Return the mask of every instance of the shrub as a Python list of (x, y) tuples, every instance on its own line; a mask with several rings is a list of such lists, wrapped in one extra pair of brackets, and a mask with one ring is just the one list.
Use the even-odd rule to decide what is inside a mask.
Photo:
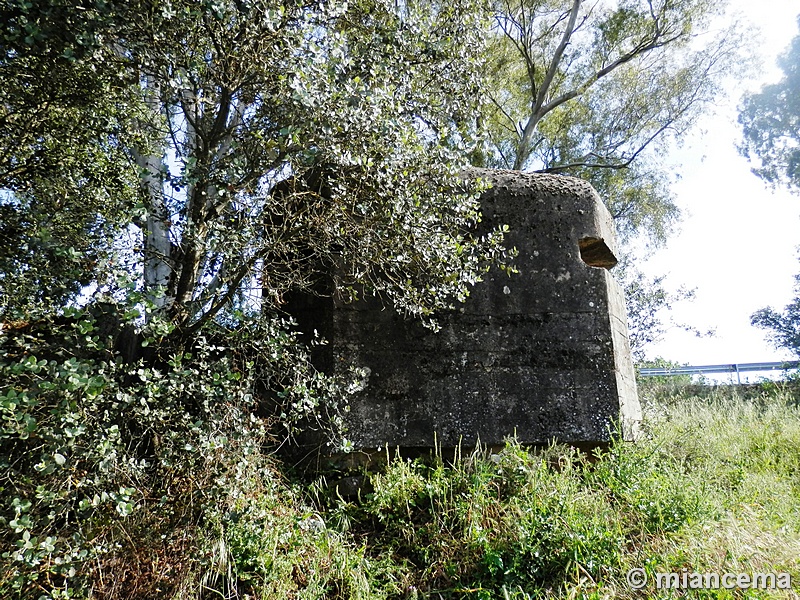
[[(193, 568), (206, 560), (200, 538), (246, 499), (262, 494), (276, 474), (265, 452), (291, 433), (295, 424), (315, 414), (324, 398), (334, 398), (339, 385), (315, 372), (282, 322), (263, 322), (259, 330), (241, 328), (230, 333), (209, 327), (189, 345), (181, 343), (172, 330), (154, 320), (138, 329), (139, 359), (128, 363), (119, 349), (120, 331), (134, 331), (134, 322), (108, 328), (92, 306), (3, 331), (0, 344), (0, 463), (4, 476), (0, 491), (0, 553), (8, 567), (0, 578), (3, 597), (85, 597), (91, 590), (103, 597), (168, 597)], [(136, 319), (137, 311), (130, 310), (127, 318)]]

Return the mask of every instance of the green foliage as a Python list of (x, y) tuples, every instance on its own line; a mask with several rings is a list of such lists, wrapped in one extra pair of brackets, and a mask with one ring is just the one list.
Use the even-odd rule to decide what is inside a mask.
[[(287, 436), (295, 424), (314, 417), (321, 401), (336, 415), (335, 395), (342, 385), (315, 372), (286, 323), (249, 321), (233, 337), (230, 330), (210, 327), (181, 347), (163, 342), (173, 326), (153, 318), (138, 333), (134, 323), (109, 322), (117, 313), (138, 319), (138, 310), (93, 304), (86, 309), (65, 311), (65, 315), (4, 331), (0, 340), (3, 358), (0, 362), (0, 461), (5, 483), (0, 488), (0, 553), (9, 568), (0, 582), (6, 593), (28, 598), (36, 589), (45, 589), (44, 597), (83, 597), (91, 585), (102, 587), (107, 594), (134, 598), (173, 588), (192, 565), (203, 563), (196, 537), (224, 512), (262, 490), (275, 476), (263, 452)], [(152, 350), (153, 354), (129, 364), (115, 347), (124, 346), (126, 337)], [(139, 552), (160, 558), (147, 567), (133, 568)]]
[(796, 191), (800, 189), (800, 113), (800, 36), (794, 38), (790, 46), (778, 62), (785, 76), (779, 83), (764, 86), (760, 92), (747, 95), (744, 99), (740, 110), (739, 121), (743, 129), (743, 140), (739, 150), (747, 159), (758, 160), (758, 166), (753, 168), (754, 173), (772, 185), (782, 185)]
[[(181, 585), (224, 595), (251, 588), (263, 593), (350, 596), (363, 588), (358, 556), (332, 537), (309, 559), (312, 534), (258, 538), (261, 523), (282, 504), (263, 499), (277, 478), (264, 453), (290, 440), (298, 427), (335, 427), (348, 393), (361, 381), (327, 378), (315, 370), (285, 311), (286, 296), (294, 292), (330, 294), (333, 284), (344, 298), (373, 293), (405, 312), (429, 319), (435, 310), (464, 298), (492, 262), (505, 260), (500, 229), (477, 238), (479, 182), (464, 182), (461, 174), (474, 137), (460, 126), (477, 105), (483, 8), (468, 0), (443, 7), (423, 3), (244, 0), (151, 2), (14, 0), (0, 7), (4, 27), (0, 39), (0, 212), (0, 286), (2, 414), (0, 512), (3, 596), (150, 598), (182, 594)], [(289, 558), (280, 569), (262, 553), (277, 544)], [(325, 578), (330, 564), (354, 574)], [(235, 569), (222, 547), (236, 549)], [(276, 571), (282, 574), (274, 588), (267, 583)]]
[(599, 5), (579, 0), (505, 0), (495, 3), (495, 29), (488, 52), (488, 100), (483, 117), (490, 141), (477, 160), (487, 165), (576, 175), (591, 182), (616, 218), (623, 238), (640, 233), (659, 244), (679, 215), (668, 188), (672, 176), (663, 167), (663, 151), (680, 139), (718, 94), (719, 81), (743, 64), (741, 53), (744, 46), (734, 26), (720, 32), (712, 39), (709, 22), (725, 8), (721, 3), (704, 0), (681, 2), (656, 2), (632, 1)]
[[(49, 186), (50, 182), (36, 180), (37, 189), (0, 197), (0, 242), (6, 251), (0, 253), (0, 320), (24, 319), (28, 315), (51, 311), (53, 306), (62, 306), (76, 297), (83, 287), (96, 282), (103, 277), (102, 265), (109, 265), (114, 260), (113, 243), (119, 223), (119, 212), (106, 194), (107, 190), (92, 197), (95, 190), (86, 189), (92, 185), (85, 181), (72, 190), (77, 196), (81, 191), (86, 194), (77, 203), (63, 196), (64, 190)], [(92, 165), (90, 157), (82, 156), (84, 166)], [(98, 170), (95, 174), (101, 175), (102, 164), (94, 163)], [(114, 200), (125, 198), (123, 193)]]
[(52, 283), (26, 250), (54, 228), (46, 217), (61, 213), (74, 225), (52, 240), (66, 252), (72, 247), (88, 265), (77, 273), (66, 270), (51, 299), (61, 305), (74, 290), (104, 277), (91, 252), (114, 247), (115, 261), (138, 275), (137, 285), (173, 324), (195, 329), (235, 308), (280, 309), (286, 294), (296, 290), (319, 291), (336, 272), (342, 294), (376, 293), (405, 312), (424, 316), (465, 296), (491, 262), (505, 257), (499, 230), (478, 239), (470, 233), (480, 218), (473, 185), (465, 185), (459, 174), (473, 139), (459, 127), (477, 102), (482, 9), (468, 0), (439, 9), (425, 4), (396, 5), (390, 2), (344, 3), (322, 0), (303, 5), (269, 1), (200, 3), (188, 0), (168, 3), (155, 10), (150, 2), (66, 2), (10, 2), (2, 12), (7, 23), (0, 64), (10, 83), (2, 92), (0, 185), (12, 191), (3, 207), (13, 225), (1, 233), (14, 251), (0, 269), (4, 288), (21, 291), (8, 297), (8, 310), (25, 308), (27, 299)]
[(770, 339), (776, 348), (783, 348), (800, 357), (800, 276), (796, 276), (795, 297), (780, 313), (771, 307), (762, 308), (751, 316), (751, 324), (758, 327), (768, 330)]
[[(49, 89), (41, 61), (65, 61), (98, 75), (81, 98), (64, 97), (60, 105), (38, 107), (48, 120), (90, 107), (97, 119), (75, 123), (81, 137), (68, 128), (54, 128), (53, 138), (63, 145), (99, 145), (111, 162), (120, 151), (128, 163), (119, 169), (135, 203), (126, 204), (118, 232), (133, 224), (140, 229), (141, 244), (121, 247), (122, 260), (142, 276), (139, 285), (171, 322), (195, 329), (234, 307), (278, 308), (289, 291), (314, 289), (318, 282), (337, 272), (342, 293), (376, 292), (404, 311), (422, 316), (465, 296), (491, 260), (504, 256), (499, 231), (477, 240), (467, 232), (480, 220), (473, 188), (465, 191), (459, 176), (470, 141), (457, 125), (475, 106), (477, 54), (480, 50), (480, 11), (467, 0), (441, 9), (411, 3), (400, 10), (391, 2), (344, 3), (320, 1), (304, 5), (268, 1), (199, 3), (181, 0), (152, 11), (150, 2), (102, 3), (85, 27), (96, 51), (65, 60), (63, 48), (74, 47), (73, 32), (59, 33), (53, 19), (77, 20), (87, 7), (57, 3), (13, 6), (25, 13), (13, 23), (36, 21), (45, 39), (41, 45), (21, 43), (18, 34), (6, 49), (5, 65), (16, 72), (32, 67), (43, 76), (40, 88)], [(24, 145), (9, 152), (14, 164), (25, 162)], [(79, 73), (69, 73), (65, 86), (78, 87)], [(10, 102), (24, 103), (22, 91), (11, 89)], [(115, 207), (124, 200), (104, 183)], [(62, 184), (63, 172), (48, 175), (48, 181)], [(97, 97), (110, 90), (112, 106)], [(27, 169), (20, 176), (27, 185), (31, 176)], [(71, 189), (67, 200), (79, 201)]]
[(341, 533), (329, 528), (318, 513), (301, 501), (299, 494), (290, 491), (274, 477), (271, 487), (258, 489), (259, 494), (240, 497), (218, 510), (210, 509), (206, 515), (207, 528), (199, 542), (207, 551), (191, 577), (186, 594), (190, 598), (197, 588), (226, 598), (244, 594), (254, 598), (307, 598), (376, 599), (386, 597), (374, 582), (381, 572), (381, 560), (369, 560)]
[[(225, 344), (230, 333), (210, 330), (191, 347), (148, 366), (120, 361), (99, 315), (114, 313), (74, 311), (48, 324), (5, 332), (0, 395), (2, 466), (7, 475), (0, 489), (0, 548), (6, 568), (0, 581), (0, 596), (12, 598), (83, 598), (93, 594), (131, 599), (159, 597), (350, 598), (498, 598), (639, 597), (624, 584), (627, 569), (642, 566), (649, 571), (788, 572), (800, 577), (800, 504), (800, 412), (790, 388), (776, 388), (745, 397), (719, 389), (704, 397), (686, 395), (673, 399), (654, 389), (646, 390), (645, 438), (636, 444), (614, 442), (608, 450), (589, 456), (560, 445), (533, 452), (510, 443), (496, 455), (479, 451), (446, 465), (439, 459), (409, 461), (396, 457), (381, 472), (365, 475), (369, 483), (356, 503), (291, 484), (264, 452), (278, 424), (255, 416), (254, 406), (269, 397), (239, 360), (247, 354)], [(268, 341), (274, 361), (286, 360), (279, 326)], [(169, 328), (152, 325), (143, 334), (154, 341)]]
[[(465, 296), (493, 260), (505, 257), (500, 230), (477, 237), (479, 183), (464, 183), (460, 174), (472, 139), (456, 125), (475, 107), (482, 10), (468, 0), (443, 7), (378, 1), (297, 3), (263, 0), (204, 2), (11, 1), (0, 7), (5, 27), (0, 42), (0, 139), (2, 336), (3, 457), (2, 552), (11, 569), (1, 575), (4, 593), (85, 596), (93, 585), (106, 596), (151, 597), (179, 591), (175, 586), (206, 560), (196, 540), (222, 523), (229, 506), (250, 494), (257, 499), (237, 507), (250, 516), (242, 528), (215, 534), (246, 557), (261, 506), (256, 493), (272, 476), (263, 452), (290, 440), (298, 427), (335, 427), (348, 390), (359, 386), (358, 374), (346, 381), (317, 373), (285, 312), (285, 297), (294, 291), (329, 294), (334, 283), (343, 297), (374, 293), (404, 312), (425, 317)], [(248, 578), (236, 572), (219, 580), (220, 594)], [(271, 567), (247, 563), (241, 572), (267, 579)], [(106, 301), (76, 309), (93, 290)], [(159, 559), (142, 568), (141, 557), (149, 554)], [(356, 589), (356, 581), (343, 577), (341, 586)], [(346, 553), (335, 560), (356, 564)]]
[[(114, 182), (114, 177), (105, 163), (114, 156), (112, 136), (120, 132), (118, 118), (124, 118), (124, 109), (131, 108), (124, 91), (130, 79), (112, 58), (103, 35), (115, 17), (112, 2), (66, 2), (62, 0), (9, 0), (0, 7), (0, 18), (4, 25), (0, 39), (0, 70), (4, 83), (0, 99), (0, 186), (15, 190), (28, 189), (34, 179), (78, 185), (82, 178), (92, 179), (93, 186)], [(118, 161), (116, 167), (124, 170), (124, 162)], [(91, 159), (90, 164), (82, 164), (82, 159)], [(99, 168), (95, 178), (91, 167)]]
[(676, 531), (702, 516), (705, 510), (696, 491), (674, 476), (682, 472), (667, 460), (660, 462), (657, 470), (649, 466), (647, 453), (620, 447), (605, 456), (593, 468), (583, 456), (560, 446), (539, 454), (529, 453), (513, 444), (490, 458), (479, 453), (450, 467), (393, 461), (386, 473), (372, 478), (375, 491), (359, 508), (360, 514), (349, 519), (371, 529), (369, 547), (375, 554), (392, 553), (398, 562), (410, 561), (415, 576), (414, 587), (456, 598), (471, 591), (476, 597), (501, 598), (501, 590), (527, 591), (557, 589), (564, 582), (579, 583), (586, 575), (596, 582), (613, 579), (622, 567), (624, 545), (638, 536)]
[(702, 331), (692, 326), (678, 322), (668, 316), (668, 312), (677, 302), (688, 301), (694, 299), (694, 291), (682, 287), (675, 291), (668, 290), (664, 284), (664, 276), (649, 277), (634, 267), (629, 257), (625, 257), (617, 266), (615, 273), (623, 288), (625, 296), (630, 347), (634, 361), (638, 363), (645, 361), (648, 346), (661, 340), (667, 331), (677, 328), (692, 333), (698, 337), (713, 336), (713, 330)]
[(29, 311), (38, 312), (66, 304), (81, 288), (104, 277), (103, 270), (121, 229), (127, 225), (138, 182), (121, 147), (142, 135), (130, 125), (140, 107), (131, 89), (131, 78), (113, 57), (113, 51), (103, 39), (103, 33), (115, 16), (110, 2), (20, 1), (13, 0), (0, 5), (0, 20), (5, 24), (0, 39), (0, 77), (4, 84), (0, 90), (0, 244), (0, 319), (22, 318)]

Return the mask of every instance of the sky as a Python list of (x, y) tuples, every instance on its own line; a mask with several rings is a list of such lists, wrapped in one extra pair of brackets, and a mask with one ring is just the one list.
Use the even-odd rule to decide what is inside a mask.
[(798, 33), (796, 17), (800, 14), (800, 0), (732, 0), (731, 6), (746, 22), (759, 28), (757, 48), (763, 64), (753, 79), (730, 86), (726, 97), (720, 99), (714, 114), (704, 118), (670, 159), (678, 164), (680, 179), (673, 187), (677, 203), (684, 213), (684, 220), (665, 246), (637, 266), (650, 276), (667, 274), (666, 285), (673, 289), (683, 286), (696, 289), (695, 299), (674, 304), (672, 311), (673, 320), (704, 330), (715, 329), (715, 336), (699, 338), (678, 328), (670, 330), (661, 342), (650, 346), (647, 353), (650, 358), (661, 357), (684, 364), (700, 365), (776, 361), (792, 358), (786, 351), (777, 350), (768, 343), (764, 331), (750, 325), (750, 314), (765, 306), (783, 308), (793, 297), (794, 275), (800, 271), (798, 248), (800, 244), (800, 197), (783, 189), (772, 190), (750, 171), (751, 164), (737, 153), (736, 144), (741, 135), (737, 120), (737, 107), (744, 91), (756, 91), (764, 84), (779, 81), (782, 73), (774, 62)]

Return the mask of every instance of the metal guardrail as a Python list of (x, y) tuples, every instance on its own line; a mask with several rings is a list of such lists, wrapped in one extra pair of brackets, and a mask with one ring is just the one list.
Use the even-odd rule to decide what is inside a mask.
[(747, 363), (739, 363), (715, 365), (691, 366), (684, 366), (669, 368), (643, 368), (639, 369), (639, 374), (644, 377), (653, 376), (701, 375), (705, 374), (724, 373), (736, 373), (738, 383), (741, 383), (740, 373), (745, 372), (750, 372), (784, 370), (796, 369), (800, 368), (800, 361), (790, 361), (786, 362), (769, 362)]

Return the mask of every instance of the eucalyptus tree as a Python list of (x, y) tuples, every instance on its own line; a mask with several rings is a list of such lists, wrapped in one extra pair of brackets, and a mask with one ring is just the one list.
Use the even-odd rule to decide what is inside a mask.
[[(759, 92), (746, 95), (740, 109), (739, 121), (742, 126), (743, 136), (739, 149), (742, 154), (756, 163), (752, 171), (771, 186), (783, 186), (794, 192), (800, 191), (800, 36), (795, 36), (786, 52), (778, 59), (778, 64), (783, 72), (783, 78), (777, 83), (764, 86)], [(795, 279), (795, 298), (780, 311), (770, 307), (762, 308), (751, 315), (751, 324), (767, 330), (770, 340), (776, 347), (786, 349), (800, 357), (800, 274)]]
[(764, 86), (759, 92), (750, 94), (745, 97), (740, 110), (739, 121), (743, 129), (743, 139), (739, 150), (744, 156), (757, 162), (752, 171), (769, 184), (784, 186), (794, 191), (800, 191), (800, 36), (796, 36), (785, 53), (779, 58), (778, 62), (784, 77), (777, 83)]
[(670, 173), (665, 172), (660, 154), (670, 140), (679, 139), (716, 97), (722, 76), (733, 71), (741, 41), (734, 26), (711, 33), (710, 22), (721, 13), (724, 3), (707, 0), (625, 0), (618, 2), (575, 0), (498, 0), (495, 4), (495, 26), (489, 56), (490, 88), (485, 119), (490, 139), (482, 157), (485, 163), (510, 168), (576, 175), (592, 182), (608, 205), (625, 237), (643, 231), (659, 242), (678, 213), (669, 190)]

